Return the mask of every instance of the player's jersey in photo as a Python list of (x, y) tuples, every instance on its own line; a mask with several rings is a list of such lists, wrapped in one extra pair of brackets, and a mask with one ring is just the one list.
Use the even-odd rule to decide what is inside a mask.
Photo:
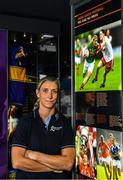
[(75, 47), (75, 56), (77, 57), (81, 57), (81, 46), (77, 45)]
[[(86, 60), (87, 60), (88, 63), (92, 63), (95, 59), (94, 53), (95, 55), (95, 49), (93, 45), (91, 44), (93, 43), (90, 43), (87, 48), (88, 48), (89, 54)], [(92, 56), (92, 54), (93, 54), (93, 55)]]
[(103, 56), (104, 57), (106, 62), (108, 62), (112, 60), (113, 60), (113, 51), (112, 46), (109, 39), (108, 40), (107, 36), (105, 36), (105, 45), (102, 50)]
[(115, 156), (112, 156), (112, 158), (116, 160), (120, 160), (120, 158), (119, 151), (120, 147), (118, 143), (116, 144), (111, 146), (110, 149), (111, 154)]

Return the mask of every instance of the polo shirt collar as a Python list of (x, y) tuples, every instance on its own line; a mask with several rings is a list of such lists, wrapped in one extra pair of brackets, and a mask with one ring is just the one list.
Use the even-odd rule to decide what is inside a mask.
[(48, 129), (49, 124), (51, 119), (51, 116), (47, 116), (49, 117), (46, 119), (44, 123), (46, 128)]
[[(46, 122), (41, 121), (45, 124), (45, 126), (48, 130), (48, 127), (52, 118), (54, 119), (55, 117), (56, 120), (60, 118), (59, 117), (57, 109), (55, 109), (55, 113), (51, 116), (47, 116), (49, 117), (44, 121)], [(37, 108), (34, 112), (34, 117), (36, 117), (37, 116), (40, 120), (41, 118), (39, 115), (38, 109)]]

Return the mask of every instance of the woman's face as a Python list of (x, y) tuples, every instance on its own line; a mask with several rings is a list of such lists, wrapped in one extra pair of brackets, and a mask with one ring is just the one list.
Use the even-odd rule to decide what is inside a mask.
[(45, 81), (41, 86), (39, 90), (38, 88), (36, 91), (37, 96), (39, 99), (39, 103), (41, 107), (44, 107), (50, 109), (54, 108), (58, 98), (58, 87), (56, 83), (54, 82), (49, 81)]
[(104, 34), (101, 30), (99, 34), (100, 40), (103, 40), (104, 36)]
[(112, 140), (114, 137), (112, 133), (110, 133), (109, 136), (109, 141), (112, 142)]

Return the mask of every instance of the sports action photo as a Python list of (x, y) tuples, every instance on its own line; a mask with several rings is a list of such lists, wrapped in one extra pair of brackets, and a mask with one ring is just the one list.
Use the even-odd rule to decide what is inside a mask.
[(75, 166), (77, 174), (77, 179), (84, 179), (88, 178), (91, 179), (95, 179), (96, 177), (97, 172), (96, 171), (96, 157), (95, 159), (96, 151), (96, 128), (85, 126), (77, 126), (75, 139), (76, 155), (76, 162)]
[(119, 180), (123, 179), (123, 151), (122, 136), (123, 136), (122, 132), (107, 130), (101, 129), (97, 129), (97, 166), (97, 179), (100, 180), (104, 179)]
[(88, 91), (106, 91), (121, 90), (122, 88), (121, 80), (122, 74), (121, 53), (121, 20), (118, 20), (118, 21), (105, 25), (89, 31), (76, 35), (74, 41), (74, 58), (75, 66), (74, 64), (75, 80), (75, 92)]

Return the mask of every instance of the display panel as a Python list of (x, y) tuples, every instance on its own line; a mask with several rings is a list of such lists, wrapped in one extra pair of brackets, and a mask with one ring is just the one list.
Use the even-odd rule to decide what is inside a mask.
[(121, 4), (119, 0), (118, 3), (115, 7), (114, 0), (108, 1), (109, 0), (99, 1), (93, 1), (87, 1), (82, 5), (78, 3), (74, 8), (73, 43), (73, 72), (74, 100), (75, 118), (77, 124), (88, 125), (99, 127), (122, 130), (122, 59), (122, 44), (121, 39), (122, 35), (121, 16)]
[[(123, 66), (122, 59), (122, 38), (121, 1), (119, 0), (116, 5), (114, 0), (87, 0), (83, 1), (74, 1), (72, 8), (72, 51), (72, 63), (73, 67), (72, 71), (73, 79), (73, 118), (76, 135), (76, 164), (75, 179), (96, 179), (100, 180), (105, 179), (122, 179), (123, 175), (122, 144), (122, 136), (123, 120), (122, 122), (123, 112), (122, 95), (123, 91), (122, 86), (123, 85), (122, 80), (123, 73), (122, 70)], [(95, 139), (96, 147), (94, 144), (93, 149), (94, 160), (93, 169), (93, 177), (83, 171), (80, 167), (78, 157), (81, 156), (82, 143), (83, 131), (82, 129), (92, 129), (96, 131), (96, 141)], [(108, 141), (109, 134), (113, 134), (112, 136), (111, 149), (107, 146), (107, 150), (110, 157), (108, 162), (105, 158), (99, 158), (101, 155), (101, 148), (99, 148), (100, 141)], [(117, 161), (114, 157), (114, 149), (118, 149)], [(90, 160), (88, 157), (88, 164), (90, 164)], [(116, 163), (113, 162), (116, 160)], [(104, 160), (102, 163), (102, 159)]]
[(96, 2), (90, 1), (89, 3), (82, 6), (75, 8), (75, 14), (74, 19), (75, 17), (74, 32), (74, 73), (75, 79), (74, 86), (75, 92), (84, 91), (100, 91), (121, 90), (122, 88), (121, 80), (122, 74), (122, 70), (121, 65), (122, 67), (121, 56), (121, 20), (121, 5), (119, 0), (116, 6), (113, 0), (110, 1), (106, 0), (101, 1), (99, 0)]

